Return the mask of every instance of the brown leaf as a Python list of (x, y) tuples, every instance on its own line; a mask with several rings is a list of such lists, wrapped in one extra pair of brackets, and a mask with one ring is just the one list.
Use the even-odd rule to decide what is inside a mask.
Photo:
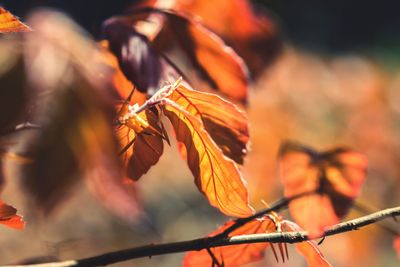
[(353, 202), (354, 198), (359, 194), (362, 185), (365, 179), (367, 164), (367, 160), (364, 155), (344, 148), (339, 148), (320, 153), (308, 148), (295, 143), (286, 143), (281, 146), (279, 163), (280, 165), (280, 174), (282, 182), (284, 186), (284, 193), (287, 198), (305, 192), (310, 192), (314, 191), (318, 194), (308, 195), (290, 202), (289, 207), (290, 213), (299, 225), (310, 232), (311, 236), (317, 236), (323, 233), (324, 227), (338, 223), (341, 218), (346, 215)]
[(7, 204), (0, 200), (0, 224), (2, 224), (15, 229), (19, 230), (23, 230), (24, 229), (25, 223), (22, 219), (22, 217), (16, 214), (17, 210), (13, 207)]
[[(136, 180), (138, 179), (149, 170), (151, 166), (155, 165), (158, 161), (163, 152), (163, 141), (162, 126), (156, 111), (148, 109), (138, 114), (116, 128), (118, 138), (122, 149), (121, 152), (123, 160), (127, 168), (127, 174), (129, 178)], [(123, 113), (119, 115), (123, 117)]]
[[(264, 242), (266, 243), (259, 243), (235, 245), (221, 247), (209, 248), (218, 263), (226, 267), (236, 267), (244, 265), (248, 263), (260, 260), (264, 257), (264, 251), (272, 244)], [(276, 226), (273, 220), (266, 216), (260, 219), (256, 219), (235, 230), (227, 236), (229, 237), (249, 234), (268, 233), (272, 233), (276, 231)], [(183, 267), (212, 266), (213, 261), (210, 253), (205, 249), (202, 250), (190, 252), (185, 255), (183, 262)], [(225, 230), (234, 225), (235, 221), (229, 221), (217, 230), (210, 234), (209, 237), (215, 236), (221, 233)]]
[(136, 86), (139, 91), (152, 95), (161, 87), (162, 83), (169, 81), (171, 82), (175, 80), (180, 76), (176, 70), (170, 65), (164, 57), (155, 50), (145, 36), (135, 31), (133, 27), (120, 18), (116, 18), (109, 19), (103, 23), (103, 34), (105, 39), (108, 40), (110, 49), (117, 57), (121, 69), (125, 76), (129, 80)]
[(181, 85), (180, 87), (176, 88), (168, 98), (170, 99), (186, 110), (195, 117), (202, 120), (206, 130), (221, 149), (224, 154), (238, 163), (243, 165), (243, 159), (247, 152), (247, 146), (249, 139), (249, 132), (246, 114), (241, 111), (233, 104), (216, 95), (197, 91), (188, 88)]
[[(30, 140), (26, 142), (25, 153), (34, 161), (26, 166), (26, 171), (22, 184), (31, 195), (34, 203), (41, 210), (47, 213), (51, 211), (75, 189), (75, 185), (84, 178), (89, 179), (88, 183), (97, 186), (90, 186), (108, 208), (114, 205), (113, 210), (120, 215), (129, 210), (131, 213), (125, 213), (125, 218), (132, 219), (132, 213), (137, 211), (137, 203), (133, 201), (134, 197), (125, 187), (123, 180), (124, 176), (121, 170), (122, 166), (119, 158), (117, 141), (114, 135), (114, 127), (112, 123), (116, 116), (114, 107), (107, 90), (111, 82), (110, 74), (101, 60), (103, 56), (94, 42), (86, 37), (78, 27), (67, 18), (59, 13), (46, 11), (37, 13), (30, 22), (35, 28), (35, 34), (29, 36), (26, 42), (26, 52), (30, 86), (35, 88), (39, 93), (36, 100), (40, 104), (34, 115), (36, 121), (40, 126), (40, 130), (29, 136)], [(104, 185), (109, 186), (109, 191), (105, 190)], [(123, 202), (128, 199), (132, 201)]]
[(177, 141), (184, 143), (187, 153), (187, 162), (190, 169), (195, 178), (195, 182), (198, 188), (208, 199), (211, 205), (215, 207), (228, 216), (241, 217), (245, 217), (253, 214), (253, 209), (249, 206), (247, 189), (244, 181), (235, 163), (224, 155), (206, 131), (204, 126), (201, 120), (170, 100), (164, 107), (164, 113), (171, 122), (176, 134)]
[[(146, 8), (133, 11), (131, 16), (123, 17), (126, 22), (132, 26), (136, 26), (136, 30), (147, 36), (159, 53), (164, 54), (181, 69), (190, 69), (179, 56), (183, 53), (192, 66), (196, 77), (190, 77), (190, 71), (184, 71), (185, 76), (192, 82), (199, 78), (205, 83), (202, 89), (207, 90), (215, 90), (221, 93), (229, 99), (236, 102), (246, 103), (248, 94), (249, 80), (247, 68), (243, 61), (234, 51), (231, 47), (227, 46), (221, 38), (206, 28), (197, 20), (191, 17), (173, 11), (169, 11), (151, 8)], [(155, 30), (148, 31), (148, 27), (140, 27), (139, 23), (150, 18), (155, 15), (161, 15), (152, 20)]]
[(254, 11), (250, 1), (246, 0), (224, 0), (212, 1), (194, 0), (190, 1), (182, 0), (175, 0), (173, 1), (146, 1), (148, 6), (156, 7), (162, 9), (171, 9), (183, 12), (192, 16), (200, 17), (202, 23), (221, 37), (242, 57), (244, 58), (252, 73), (255, 77), (279, 55), (282, 47), (282, 39), (280, 35), (279, 28), (275, 20), (260, 9)]
[(0, 33), (24, 32), (28, 32), (31, 31), (30, 27), (26, 25), (8, 11), (2, 7), (0, 5)]

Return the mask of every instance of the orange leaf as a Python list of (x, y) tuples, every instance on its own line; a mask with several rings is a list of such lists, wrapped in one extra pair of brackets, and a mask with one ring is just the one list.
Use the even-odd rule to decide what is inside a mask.
[(264, 66), (268, 64), (278, 55), (281, 48), (282, 42), (277, 24), (271, 17), (259, 12), (255, 13), (249, 0), (224, 0), (212, 1), (194, 0), (190, 1), (182, 0), (175, 0), (172, 6), (163, 6), (163, 2), (167, 5), (172, 1), (157, 1), (157, 7), (162, 8), (170, 8), (187, 13), (191, 15), (201, 17), (203, 24), (215, 32), (220, 36), (237, 51), (239, 55), (243, 57), (251, 70), (252, 74), (257, 75), (262, 71)]
[[(219, 263), (226, 267), (232, 267), (241, 266), (245, 264), (259, 260), (263, 258), (265, 249), (269, 247), (271, 243), (255, 243), (251, 244), (245, 244), (211, 248), (209, 249)], [(241, 235), (263, 233), (271, 233), (276, 231), (276, 227), (274, 221), (267, 216), (260, 219), (256, 219), (238, 228), (228, 235), (229, 237)], [(184, 267), (212, 266), (212, 257), (206, 249), (190, 252), (186, 254), (183, 264)], [(233, 225), (235, 221), (230, 221), (209, 235), (210, 237), (221, 233), (225, 230)]]
[[(232, 48), (226, 45), (222, 39), (202, 25), (199, 21), (188, 16), (176, 12), (150, 8), (133, 10), (133, 15), (129, 17), (124, 17), (126, 21), (135, 26), (137, 30), (152, 40), (152, 43), (159, 52), (166, 55), (173, 62), (182, 69), (188, 69), (187, 64), (183, 65), (184, 60), (179, 57), (184, 54), (196, 73), (195, 77), (190, 77), (191, 72), (185, 72), (185, 76), (194, 81), (198, 79), (202, 80), (205, 85), (201, 88), (209, 90), (217, 90), (230, 99), (237, 102), (246, 103), (247, 99), (249, 83), (248, 70), (242, 59), (236, 54)], [(146, 32), (147, 27), (138, 27), (139, 23), (155, 14), (162, 15), (162, 18), (157, 17), (153, 22), (158, 25), (156, 32)], [(177, 50), (182, 53), (175, 53)]]
[(358, 195), (365, 178), (367, 164), (367, 160), (364, 155), (344, 148), (339, 148), (320, 153), (306, 147), (293, 143), (286, 143), (281, 147), (280, 156), (280, 174), (282, 182), (284, 186), (284, 193), (287, 198), (301, 193), (314, 191), (319, 193), (313, 195), (305, 196), (290, 202), (289, 207), (290, 212), (297, 223), (305, 229), (309, 231), (311, 236), (317, 236), (323, 233), (325, 227), (331, 225), (338, 223), (339, 220), (346, 215), (353, 202), (354, 198)]
[[(331, 266), (317, 246), (313, 241), (302, 241), (304, 242), (296, 243), (295, 245), (297, 250), (300, 254), (304, 256), (305, 260), (307, 261), (308, 267), (329, 267)], [(296, 224), (292, 222), (288, 221), (283, 221), (283, 226), (284, 230), (285, 228), (289, 231), (302, 231), (302, 229)]]
[(138, 179), (149, 170), (151, 166), (155, 165), (158, 161), (163, 152), (163, 141), (162, 126), (156, 111), (148, 110), (139, 113), (136, 117), (132, 117), (117, 128), (117, 135), (120, 142), (120, 146), (122, 147), (122, 157), (124, 162), (127, 167), (127, 174), (129, 178), (136, 180)]
[(172, 100), (190, 113), (203, 121), (205, 128), (212, 138), (226, 155), (238, 163), (242, 165), (244, 156), (247, 154), (247, 144), (249, 140), (249, 133), (247, 119), (245, 113), (241, 111), (233, 104), (213, 94), (204, 93), (187, 88), (181, 85), (180, 87), (176, 88), (168, 98)]
[(207, 132), (201, 120), (173, 102), (169, 100), (164, 107), (164, 112), (171, 122), (176, 134), (177, 140), (185, 145), (187, 153), (187, 162), (190, 169), (195, 178), (195, 182), (200, 191), (206, 195), (211, 205), (215, 207), (228, 216), (245, 217), (253, 214), (253, 209), (249, 206), (247, 189), (244, 181), (235, 163), (231, 160), (224, 156), (222, 152), (214, 142)]
[(13, 207), (7, 204), (0, 200), (0, 224), (3, 224), (11, 228), (15, 229), (20, 230), (24, 229), (25, 223), (22, 219), (22, 217), (16, 214), (17, 210)]
[(0, 5), (0, 33), (22, 32), (27, 32), (31, 31), (30, 27), (26, 25), (19, 20), (13, 15), (2, 7)]

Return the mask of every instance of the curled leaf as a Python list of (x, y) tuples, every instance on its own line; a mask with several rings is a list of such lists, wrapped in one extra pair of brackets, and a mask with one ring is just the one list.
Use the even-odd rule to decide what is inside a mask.
[(20, 20), (8, 11), (2, 7), (0, 5), (0, 33), (24, 32), (27, 32), (31, 31), (30, 27), (21, 22)]
[(116, 18), (112, 18), (103, 23), (103, 33), (104, 37), (109, 43), (110, 50), (115, 54), (118, 59), (121, 69), (125, 75), (140, 91), (153, 95), (156, 91), (164, 82), (177, 80), (176, 79), (180, 76), (152, 46), (145, 36), (135, 31), (132, 26), (127, 24), (123, 19)]
[(246, 114), (241, 111), (233, 104), (216, 95), (197, 91), (188, 88), (181, 85), (180, 87), (176, 88), (168, 98), (170, 99), (186, 110), (191, 114), (199, 119), (201, 119), (207, 131), (226, 156), (238, 163), (242, 165), (244, 156), (247, 154), (247, 146), (249, 139), (249, 132)]
[[(122, 159), (127, 167), (127, 174), (129, 178), (136, 180), (138, 179), (149, 170), (151, 166), (155, 165), (158, 161), (163, 152), (163, 139), (162, 126), (158, 116), (155, 110), (150, 110), (150, 109), (141, 112), (119, 126), (116, 129), (121, 148)], [(119, 115), (123, 116), (123, 113)]]
[[(198, 78), (205, 83), (201, 88), (220, 92), (231, 100), (246, 104), (249, 84), (249, 80), (247, 68), (243, 61), (234, 51), (231, 47), (227, 46), (221, 38), (206, 28), (197, 20), (193, 18), (177, 12), (151, 8), (143, 8), (145, 9), (133, 10), (130, 16), (119, 17), (126, 22), (131, 28), (135, 26), (136, 30), (148, 37), (158, 52), (165, 55), (169, 60), (173, 62), (181, 69), (188, 69), (188, 67), (180, 57), (183, 54), (192, 67), (192, 72), (196, 73), (194, 78), (189, 71), (184, 73), (187, 78), (194, 83)], [(148, 27), (140, 27), (140, 23), (154, 17), (154, 15), (161, 15), (152, 20), (153, 24), (156, 24), (155, 30), (148, 31)]]
[(249, 205), (247, 188), (236, 164), (231, 160), (223, 155), (222, 151), (218, 147), (207, 132), (201, 120), (196, 117), (183, 108), (169, 100), (163, 108), (164, 113), (171, 122), (176, 134), (176, 137), (179, 142), (183, 143), (186, 149), (188, 166), (194, 176), (196, 185), (201, 192), (206, 195), (211, 205), (215, 207), (228, 216), (241, 217), (245, 217), (253, 214), (253, 210)]
[(211, 1), (195, 0), (189, 1), (185, 0), (163, 1), (154, 1), (148, 0), (146, 4), (149, 6), (153, 6), (158, 8), (171, 9), (183, 12), (192, 16), (200, 17), (203, 24), (223, 38), (240, 56), (244, 58), (254, 78), (261, 73), (265, 66), (268, 66), (280, 53), (282, 46), (282, 41), (279, 30), (278, 23), (270, 16), (258, 8), (256, 11), (249, 0), (225, 0)]
[(323, 233), (325, 227), (331, 225), (336, 224), (342, 217), (346, 215), (355, 198), (359, 194), (362, 185), (365, 179), (367, 164), (367, 160), (364, 155), (344, 148), (338, 148), (321, 153), (295, 143), (286, 143), (281, 146), (279, 163), (280, 167), (280, 175), (284, 188), (284, 193), (287, 198), (301, 193), (310, 192), (316, 192), (316, 194), (308, 195), (290, 202), (289, 207), (290, 213), (299, 225), (310, 232), (311, 236), (317, 236)]

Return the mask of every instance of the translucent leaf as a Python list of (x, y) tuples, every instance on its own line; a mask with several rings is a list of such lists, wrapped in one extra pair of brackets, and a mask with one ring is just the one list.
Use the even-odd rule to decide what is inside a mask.
[(240, 111), (235, 105), (223, 99), (216, 95), (197, 91), (187, 88), (181, 85), (178, 89), (177, 87), (168, 98), (172, 100), (190, 113), (203, 121), (205, 128), (212, 138), (226, 155), (238, 163), (242, 165), (244, 156), (247, 154), (247, 146), (249, 139), (249, 132), (247, 118), (244, 112)]
[(248, 192), (244, 181), (235, 163), (225, 156), (206, 131), (202, 121), (181, 107), (175, 104), (172, 101), (164, 106), (164, 113), (171, 122), (176, 133), (176, 137), (178, 141), (184, 144), (187, 154), (187, 162), (190, 169), (195, 178), (195, 182), (198, 188), (208, 199), (211, 205), (215, 207), (228, 216), (241, 217), (245, 217), (251, 215), (253, 211), (248, 202)]

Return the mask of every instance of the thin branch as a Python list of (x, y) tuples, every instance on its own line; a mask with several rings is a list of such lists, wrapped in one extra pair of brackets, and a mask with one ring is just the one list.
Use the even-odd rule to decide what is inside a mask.
[[(400, 229), (397, 229), (394, 225), (387, 221), (383, 221), (377, 224), (377, 225), (382, 229), (394, 235), (399, 235), (400, 233)], [(353, 205), (353, 208), (358, 211), (364, 214), (369, 214), (379, 210), (375, 208), (372, 208), (364, 204), (359, 202), (355, 202)], [(396, 220), (396, 217), (393, 217), (394, 220)]]
[[(243, 244), (267, 242), (274, 243), (298, 243), (309, 239), (306, 231), (300, 231), (298, 232), (282, 232), (263, 234), (255, 234), (226, 237), (216, 240), (212, 238), (201, 238), (187, 241), (170, 243), (155, 245), (155, 244), (108, 253), (80, 260), (73, 260), (62, 262), (57, 262), (23, 266), (40, 267), (68, 267), (77, 266), (81, 267), (94, 266), (102, 266), (133, 259), (144, 257), (182, 252), (205, 249), (215, 247)], [(400, 215), (400, 207), (390, 208), (348, 221), (329, 227), (325, 232), (324, 236), (330, 236), (355, 230), (382, 220)]]
[(234, 224), (230, 227), (226, 229), (221, 233), (211, 238), (217, 239), (220, 239), (224, 237), (226, 237), (235, 230), (239, 228), (249, 222), (257, 218), (259, 218), (263, 216), (272, 212), (277, 212), (287, 207), (290, 202), (303, 197), (310, 195), (316, 194), (318, 192), (314, 191), (307, 191), (309, 192), (305, 192), (297, 194), (287, 198), (282, 198), (276, 202), (269, 208), (256, 213), (254, 215), (244, 218), (240, 218), (236, 219)]

